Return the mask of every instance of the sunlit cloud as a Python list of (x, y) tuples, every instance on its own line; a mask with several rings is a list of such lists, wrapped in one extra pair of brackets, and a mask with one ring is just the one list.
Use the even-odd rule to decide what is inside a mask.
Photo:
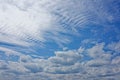
[[(49, 28), (50, 30), (51, 20), (52, 22), (51, 18), (51, 15), (45, 10), (41, 8), (40, 8), (36, 10), (36, 7), (34, 7), (30, 8), (25, 11), (24, 10), (20, 10), (17, 6), (10, 4), (9, 5), (6, 1), (5, 3), (2, 3), (0, 10), (0, 20), (1, 24), (0, 29), (1, 27), (0, 32), (5, 35), (1, 35), (1, 40), (5, 39), (5, 37), (11, 37), (13, 40), (16, 39), (16, 41), (21, 41), (22, 43), (22, 40), (26, 40), (30, 38), (33, 39), (41, 40), (42, 41), (44, 40), (42, 36), (43, 32), (48, 30)], [(18, 42), (13, 42), (16, 43)], [(10, 41), (9, 43), (11, 43)]]

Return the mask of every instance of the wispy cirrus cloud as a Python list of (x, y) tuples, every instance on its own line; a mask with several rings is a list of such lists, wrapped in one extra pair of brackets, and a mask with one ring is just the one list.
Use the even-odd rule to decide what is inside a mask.
[[(15, 2), (13, 1), (10, 5), (8, 1), (5, 2), (5, 1), (1, 3), (0, 10), (0, 31), (1, 35), (0, 38), (1, 36), (0, 40), (3, 42), (5, 42), (19, 44), (21, 43), (22, 45), (24, 41), (25, 44), (30, 39), (44, 41), (43, 36), (43, 32), (49, 30), (51, 27), (51, 23), (52, 19), (50, 14), (44, 9), (40, 7), (41, 8), (37, 9), (37, 6), (31, 7), (26, 10), (22, 10), (18, 8), (19, 7), (13, 4), (11, 4)], [(19, 3), (17, 4), (22, 4), (20, 3)], [(25, 5), (24, 3), (23, 5)]]
[[(117, 21), (119, 17), (117, 19), (116, 16), (119, 12), (111, 7), (111, 10), (115, 11), (117, 13), (111, 14), (111, 13), (108, 9), (107, 4), (112, 5), (111, 2), (115, 0), (105, 1), (90, 1), (86, 0), (76, 1), (64, 0), (66, 1), (55, 0), (54, 2), (50, 0), (44, 0), (46, 1), (40, 0), (41, 1), (35, 0), (36, 1), (30, 0), (29, 1), (23, 0), (19, 1), (15, 0), (4, 0), (6, 1), (1, 1), (0, 10), (0, 38), (1, 42), (20, 45), (25, 46), (29, 46), (36, 41), (43, 42), (45, 42), (53, 41), (58, 44), (60, 45), (62, 44), (60, 43), (65, 44), (71, 41), (68, 37), (60, 33), (63, 33), (67, 35), (69, 34), (73, 35), (74, 34), (80, 34), (79, 31), (79, 30), (83, 29), (86, 25), (91, 24), (99, 24), (105, 26), (107, 26), (106, 22), (107, 23), (112, 23), (116, 20)], [(115, 3), (114, 5), (116, 9), (118, 7)], [(63, 40), (60, 39), (64, 36)]]

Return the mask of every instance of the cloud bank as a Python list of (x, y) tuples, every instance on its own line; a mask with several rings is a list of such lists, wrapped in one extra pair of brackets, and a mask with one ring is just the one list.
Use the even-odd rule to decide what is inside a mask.
[[(104, 80), (110, 80), (110, 79), (114, 80), (118, 80), (120, 77), (119, 78), (120, 72), (120, 57), (118, 56), (113, 57), (113, 55), (111, 54), (116, 54), (116, 52), (113, 52), (113, 48), (112, 48), (109, 50), (105, 51), (104, 49), (107, 45), (106, 45), (103, 43), (99, 43), (90, 48), (85, 49), (85, 48), (81, 48), (74, 50), (61, 51), (57, 51), (55, 52), (55, 56), (52, 56), (47, 59), (38, 57), (37, 58), (31, 57), (33, 56), (23, 54), (13, 51), (9, 50), (5, 48), (3, 49), (2, 47), (0, 48), (7, 57), (8, 60), (7, 61), (3, 60), (0, 60), (0, 80), (5, 80), (3, 79), (10, 80), (17, 80), (15, 79), (22, 80), (26, 79), (33, 80), (35, 79), (40, 80), (46, 80), (50, 79), (63, 80), (69, 80), (67, 79), (74, 80), (72, 79), (80, 80), (78, 79), (87, 80), (91, 80), (95, 79), (99, 80), (103, 79)], [(18, 57), (17, 60), (17, 61), (10, 60), (10, 57), (12, 57), (12, 56)], [(113, 45), (113, 43), (109, 44), (109, 45), (114, 46), (120, 48), (119, 44), (118, 46), (117, 44), (120, 42), (114, 43), (115, 44), (117, 45)], [(115, 48), (114, 51), (116, 51), (116, 49)], [(10, 52), (11, 54), (9, 55)], [(90, 59), (85, 59), (88, 58)], [(82, 51), (80, 50), (82, 49)]]

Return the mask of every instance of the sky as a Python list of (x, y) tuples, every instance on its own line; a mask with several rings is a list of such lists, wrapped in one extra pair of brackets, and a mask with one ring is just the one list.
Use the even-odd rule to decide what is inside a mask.
[(120, 80), (120, 0), (0, 0), (0, 80), (58, 80)]

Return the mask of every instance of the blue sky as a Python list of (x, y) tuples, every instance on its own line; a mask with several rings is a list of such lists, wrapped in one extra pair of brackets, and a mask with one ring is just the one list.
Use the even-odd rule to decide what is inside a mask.
[(55, 1), (49, 0), (0, 0), (0, 80), (27, 80), (25, 79), (32, 80), (102, 80), (119, 80), (120, 78), (120, 21), (120, 0), (63, 0), (65, 1), (59, 0), (53, 0)]

